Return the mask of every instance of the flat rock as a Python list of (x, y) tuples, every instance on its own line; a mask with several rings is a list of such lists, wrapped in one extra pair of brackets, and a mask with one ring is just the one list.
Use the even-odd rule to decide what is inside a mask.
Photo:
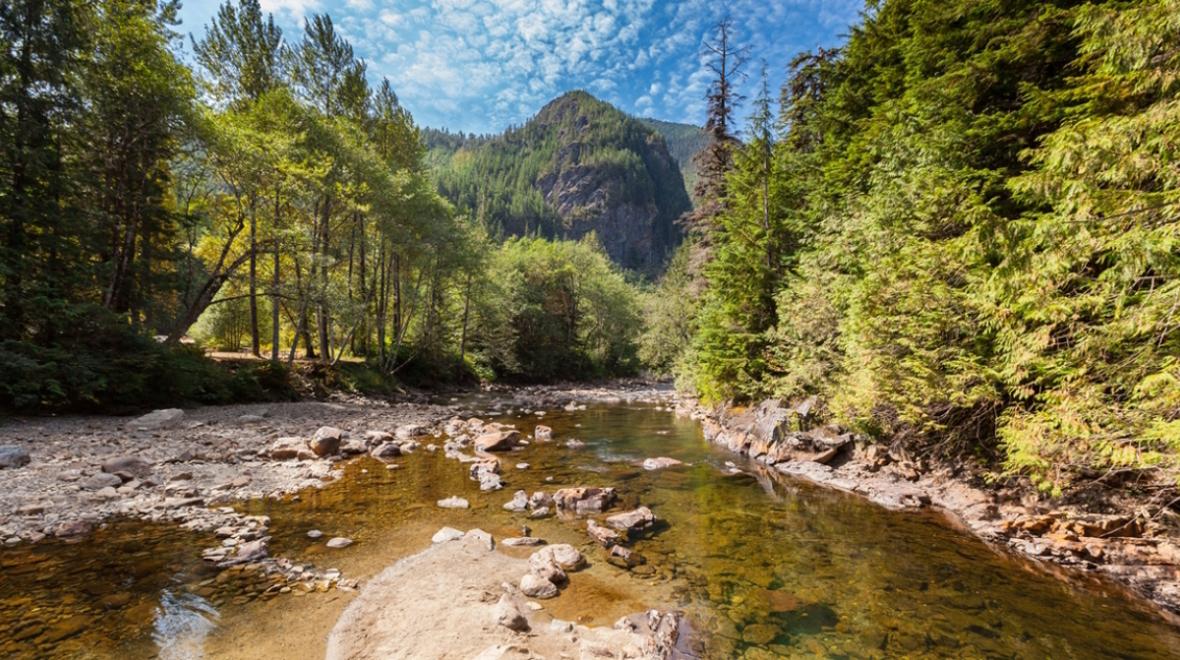
[(543, 539), (532, 537), (510, 537), (502, 540), (501, 543), (506, 546), (513, 547), (526, 547), (543, 545), (546, 543)]
[(667, 457), (659, 457), (657, 458), (648, 458), (643, 461), (643, 468), (651, 471), (663, 469), (676, 466), (683, 465), (683, 462), (673, 458)]
[(641, 506), (633, 510), (613, 515), (606, 518), (606, 524), (612, 529), (632, 535), (640, 533), (650, 528), (656, 521), (654, 514), (647, 506)]
[(306, 460), (314, 459), (315, 455), (307, 445), (306, 441), (302, 438), (296, 437), (280, 437), (271, 444), (266, 453), (272, 458), (278, 460), (289, 460), (293, 459)]
[(85, 490), (96, 491), (109, 487), (116, 487), (122, 484), (122, 479), (116, 475), (103, 472), (94, 475), (85, 479), (79, 484), (81, 488)]
[(530, 558), (530, 564), (536, 562), (541, 563), (547, 560), (551, 561), (564, 570), (571, 571), (583, 568), (586, 564), (585, 559), (581, 553), (570, 544), (554, 544), (537, 551)]
[(128, 427), (133, 430), (156, 430), (174, 427), (184, 418), (184, 411), (179, 409), (172, 408), (155, 410), (128, 423)]

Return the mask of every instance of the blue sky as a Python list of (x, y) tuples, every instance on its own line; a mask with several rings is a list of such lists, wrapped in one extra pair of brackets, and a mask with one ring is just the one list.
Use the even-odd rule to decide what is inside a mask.
[[(289, 42), (300, 38), (304, 16), (327, 12), (367, 64), (374, 83), (387, 76), (420, 125), (472, 132), (499, 132), (509, 125), (522, 123), (553, 97), (572, 89), (584, 89), (632, 114), (698, 124), (703, 123), (704, 96), (709, 80), (700, 55), (701, 43), (723, 12), (735, 20), (739, 40), (751, 48), (749, 92), (751, 97), (761, 58), (767, 61), (776, 90), (790, 57), (802, 50), (839, 44), (864, 5), (861, 0), (324, 0), (260, 0), (263, 7), (275, 15)], [(181, 32), (201, 35), (220, 0), (187, 0), (183, 9)]]

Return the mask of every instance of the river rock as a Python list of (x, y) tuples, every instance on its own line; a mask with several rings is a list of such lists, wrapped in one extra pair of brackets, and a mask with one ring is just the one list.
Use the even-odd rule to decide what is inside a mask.
[(474, 441), (474, 445), (477, 450), (487, 452), (498, 452), (509, 451), (515, 447), (520, 438), (520, 432), (514, 429), (504, 429), (482, 434), (476, 437)]
[(552, 496), (542, 491), (535, 491), (529, 499), (529, 507), (535, 509), (554, 506), (554, 501)]
[(610, 547), (607, 558), (608, 563), (628, 570), (640, 565), (646, 563), (646, 558), (634, 551), (621, 545), (614, 545)]
[(343, 549), (353, 544), (353, 540), (345, 537), (335, 537), (326, 542), (326, 547), (334, 549)]
[(503, 487), (503, 482), (499, 473), (500, 469), (499, 462), (494, 460), (482, 460), (471, 465), (470, 472), (471, 478), (479, 482), (481, 491), (489, 491), (498, 490)]
[(452, 509), (466, 509), (470, 507), (469, 503), (466, 499), (455, 496), (436, 501), (437, 506), (441, 508)]
[(126, 481), (147, 478), (151, 473), (151, 465), (141, 458), (134, 456), (121, 456), (104, 461), (101, 467), (103, 472), (115, 475)]
[(645, 506), (641, 506), (634, 510), (613, 515), (606, 518), (607, 526), (630, 535), (634, 535), (650, 529), (657, 520), (651, 510)]
[(478, 528), (467, 530), (463, 537), (465, 540), (474, 542), (478, 546), (490, 551), (495, 548), (495, 542), (493, 537), (490, 533)]
[(307, 532), (306, 535), (309, 539), (317, 540), (323, 537), (323, 532), (317, 529), (312, 529)]
[(551, 441), (554, 433), (550, 427), (543, 425), (537, 425), (534, 429), (533, 435), (536, 440), (544, 442)]
[(309, 449), (306, 443), (302, 438), (296, 437), (280, 437), (271, 444), (266, 453), (272, 458), (279, 460), (288, 460), (292, 459), (305, 460), (309, 460), (315, 458), (315, 454)]
[(464, 532), (455, 528), (447, 527), (443, 527), (431, 537), (432, 543), (437, 544), (457, 540), (464, 536)]
[(501, 541), (502, 545), (513, 547), (531, 547), (544, 545), (546, 542), (542, 539), (534, 537), (529, 537), (512, 537), (506, 538)]
[(526, 596), (534, 598), (543, 599), (553, 598), (558, 595), (558, 588), (554, 583), (545, 577), (532, 573), (528, 573), (521, 578), (519, 585), (520, 591)]
[(669, 457), (660, 457), (656, 458), (648, 458), (643, 461), (643, 468), (650, 471), (658, 470), (680, 465), (683, 465), (683, 462)]
[(399, 445), (392, 442), (385, 442), (371, 449), (370, 455), (377, 459), (384, 460), (396, 458), (402, 455)]
[(80, 483), (80, 487), (85, 490), (96, 491), (109, 487), (113, 488), (122, 484), (122, 479), (116, 475), (103, 472), (96, 474), (84, 480)]
[(400, 441), (408, 441), (419, 436), (426, 435), (428, 431), (427, 427), (420, 424), (412, 423), (403, 425), (397, 428), (395, 432), (395, 437)]
[(28, 451), (22, 447), (7, 445), (5, 446), (0, 446), (0, 469), (9, 468), (18, 468), (28, 464), (31, 459)]
[(587, 520), (587, 533), (598, 543), (605, 548), (609, 548), (622, 542), (622, 538), (619, 533), (607, 527), (600, 525), (595, 520)]
[(522, 490), (519, 490), (514, 493), (513, 499), (503, 505), (503, 509), (516, 512), (524, 512), (529, 506), (529, 500), (526, 492)]
[(129, 422), (128, 427), (133, 430), (148, 431), (174, 427), (184, 418), (184, 414), (183, 410), (177, 409), (159, 409), (138, 418)]
[(394, 435), (385, 431), (377, 430), (369, 430), (364, 435), (366, 443), (369, 447), (375, 447), (384, 443), (393, 442), (395, 439)]
[(546, 547), (534, 553), (530, 558), (530, 566), (535, 563), (540, 564), (550, 561), (565, 571), (575, 571), (585, 567), (586, 563), (582, 554), (570, 544), (554, 544)]
[(578, 487), (561, 489), (554, 493), (553, 498), (555, 505), (559, 509), (580, 514), (602, 512), (608, 509), (615, 503), (617, 497), (614, 488)]
[(318, 429), (308, 443), (308, 446), (316, 456), (321, 457), (335, 454), (339, 452), (344, 433), (341, 429), (334, 427), (326, 426)]
[(579, 440), (575, 439), (568, 439), (565, 444), (566, 447), (572, 449), (579, 449), (585, 447), (585, 443)]
[(341, 443), (340, 452), (343, 456), (354, 456), (362, 454), (366, 452), (368, 448), (366, 444), (363, 440), (356, 438), (350, 438)]
[(517, 632), (529, 631), (529, 624), (527, 619), (514, 602), (505, 593), (499, 600), (493, 609), (493, 620), (496, 624)]

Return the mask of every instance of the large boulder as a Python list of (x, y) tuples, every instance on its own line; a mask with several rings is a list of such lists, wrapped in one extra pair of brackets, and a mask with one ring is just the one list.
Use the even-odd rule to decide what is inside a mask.
[(152, 469), (151, 464), (141, 458), (134, 456), (121, 456), (105, 460), (101, 466), (102, 472), (115, 475), (126, 481), (133, 479), (144, 479), (151, 475)]
[(279, 460), (287, 460), (294, 459), (305, 460), (314, 459), (315, 455), (308, 447), (303, 438), (295, 437), (280, 437), (272, 443), (267, 452), (271, 458)]
[(149, 431), (175, 427), (184, 417), (184, 410), (176, 409), (159, 409), (135, 419), (128, 423), (128, 428), (132, 430)]
[(28, 451), (22, 447), (14, 446), (0, 446), (0, 469), (7, 468), (17, 468), (28, 464), (31, 459)]
[(600, 513), (610, 508), (617, 499), (616, 491), (610, 487), (601, 488), (593, 487), (562, 488), (553, 494), (554, 505), (559, 509), (577, 514)]
[(476, 437), (474, 441), (474, 446), (477, 450), (487, 452), (496, 452), (509, 451), (515, 447), (520, 438), (520, 432), (514, 429), (501, 429), (482, 434)]
[(321, 457), (337, 454), (340, 449), (344, 433), (341, 429), (334, 427), (326, 426), (318, 429), (308, 443), (308, 446), (316, 456)]

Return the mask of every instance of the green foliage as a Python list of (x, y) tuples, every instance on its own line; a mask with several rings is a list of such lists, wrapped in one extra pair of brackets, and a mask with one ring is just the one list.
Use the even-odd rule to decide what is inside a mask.
[(1180, 266), (1175, 209), (1180, 200), (1177, 171), (1180, 7), (1176, 1), (1115, 3), (889, 0), (876, 4), (842, 49), (797, 58), (782, 96), (781, 127), (767, 161), (757, 130), (735, 160), (722, 211), (708, 237), (713, 252), (694, 339), (684, 361), (688, 381), (708, 399), (821, 394), (837, 419), (928, 451), (996, 452), (1008, 470), (1027, 474), (1044, 489), (1059, 492), (1080, 476), (1133, 468), (1180, 474), (1179, 352)]
[(611, 263), (592, 236), (580, 241), (549, 241), (533, 238), (508, 239), (493, 255), (487, 278), (496, 286), (485, 290), (487, 296), (476, 313), (472, 350), (477, 362), (488, 365), (497, 373), (510, 380), (547, 381), (632, 374), (637, 369), (636, 342), (640, 325), (638, 292)]

